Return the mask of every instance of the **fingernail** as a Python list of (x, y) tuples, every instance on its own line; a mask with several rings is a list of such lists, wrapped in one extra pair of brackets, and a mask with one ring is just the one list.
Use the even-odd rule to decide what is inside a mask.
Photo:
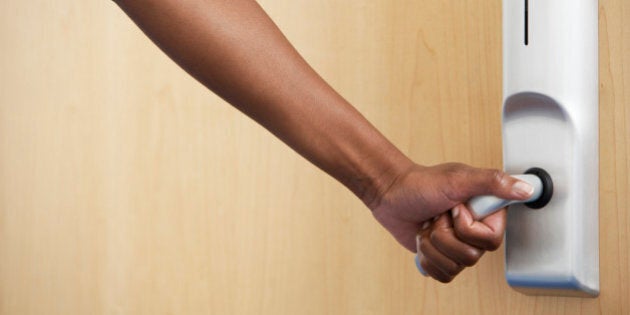
[(454, 219), (458, 216), (460, 211), (459, 207), (461, 206), (458, 205), (454, 207), (451, 212), (452, 212), (452, 218)]
[(429, 227), (430, 223), (429, 221), (425, 221), (422, 226), (421, 229), (423, 231), (427, 229)]
[(528, 183), (524, 181), (523, 181), (518, 180), (512, 187), (513, 192), (515, 192), (520, 195), (524, 197), (529, 197), (533, 194), (534, 190), (534, 187)]

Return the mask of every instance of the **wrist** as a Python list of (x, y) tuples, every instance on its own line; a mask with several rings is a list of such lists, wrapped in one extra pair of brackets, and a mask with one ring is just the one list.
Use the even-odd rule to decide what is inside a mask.
[(349, 187), (368, 208), (373, 209), (378, 206), (386, 193), (400, 178), (404, 177), (407, 172), (414, 167), (415, 163), (392, 145), (388, 143), (391, 147), (387, 150), (380, 150), (377, 157), (373, 157), (364, 165), (360, 168), (362, 171), (353, 184), (353, 187)]

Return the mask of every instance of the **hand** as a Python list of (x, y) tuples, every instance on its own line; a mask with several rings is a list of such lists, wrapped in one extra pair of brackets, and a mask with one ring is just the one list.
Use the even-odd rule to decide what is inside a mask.
[(472, 215), (465, 205), (460, 204), (454, 207), (450, 214), (446, 213), (440, 215), (436, 221), (431, 222), (427, 221), (416, 237), (418, 258), (421, 266), (427, 275), (443, 283), (448, 283), (467, 266), (473, 266), (481, 257), (486, 250), (491, 251), (496, 250), (500, 245), (503, 238), (506, 221), (506, 213), (504, 209), (491, 215), (480, 221), (474, 221)]
[[(415, 165), (396, 177), (392, 184), (373, 202), (368, 205), (377, 221), (387, 229), (400, 244), (412, 252), (416, 252), (416, 235), (425, 221), (432, 219), (475, 196), (482, 195), (494, 195), (503, 199), (526, 200), (533, 193), (533, 187), (527, 183), (514, 178), (499, 170), (474, 168), (463, 164), (450, 163), (429, 167)], [(491, 243), (493, 239), (469, 239), (471, 235), (466, 235), (465, 231), (457, 235), (467, 243), (472, 244), (487, 245)]]

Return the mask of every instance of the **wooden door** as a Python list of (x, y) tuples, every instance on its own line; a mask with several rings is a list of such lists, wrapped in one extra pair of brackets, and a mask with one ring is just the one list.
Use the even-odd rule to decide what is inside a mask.
[[(0, 314), (486, 314), (630, 314), (630, 82), (630, 3), (623, 0), (600, 0), (601, 162), (600, 208), (601, 296), (596, 299), (523, 296), (505, 284), (501, 251), (489, 254), (447, 286), (419, 277), (412, 262), (412, 255), (399, 247), (355, 197), (252, 122), (195, 82), (163, 55), (112, 2), (75, 0), (49, 1), (3, 1), (0, 12)], [(454, 160), (484, 167), (501, 167), (500, 116), (501, 90), (501, 1), (467, 1), (451, 0), (295, 1), (261, 0), (263, 6), (309, 62), (402, 150), (424, 165)]]

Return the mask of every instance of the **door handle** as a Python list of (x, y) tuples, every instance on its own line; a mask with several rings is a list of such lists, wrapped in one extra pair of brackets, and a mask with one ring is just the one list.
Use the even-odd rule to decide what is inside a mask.
[(522, 203), (526, 206), (532, 209), (539, 209), (543, 207), (550, 201), (553, 194), (553, 182), (550, 175), (541, 168), (531, 168), (521, 175), (511, 175), (530, 184), (534, 189), (531, 197), (525, 200), (509, 200), (503, 199), (493, 196), (480, 196), (472, 198), (466, 203), (475, 220), (480, 220), (488, 216), (502, 208), (515, 204)]

